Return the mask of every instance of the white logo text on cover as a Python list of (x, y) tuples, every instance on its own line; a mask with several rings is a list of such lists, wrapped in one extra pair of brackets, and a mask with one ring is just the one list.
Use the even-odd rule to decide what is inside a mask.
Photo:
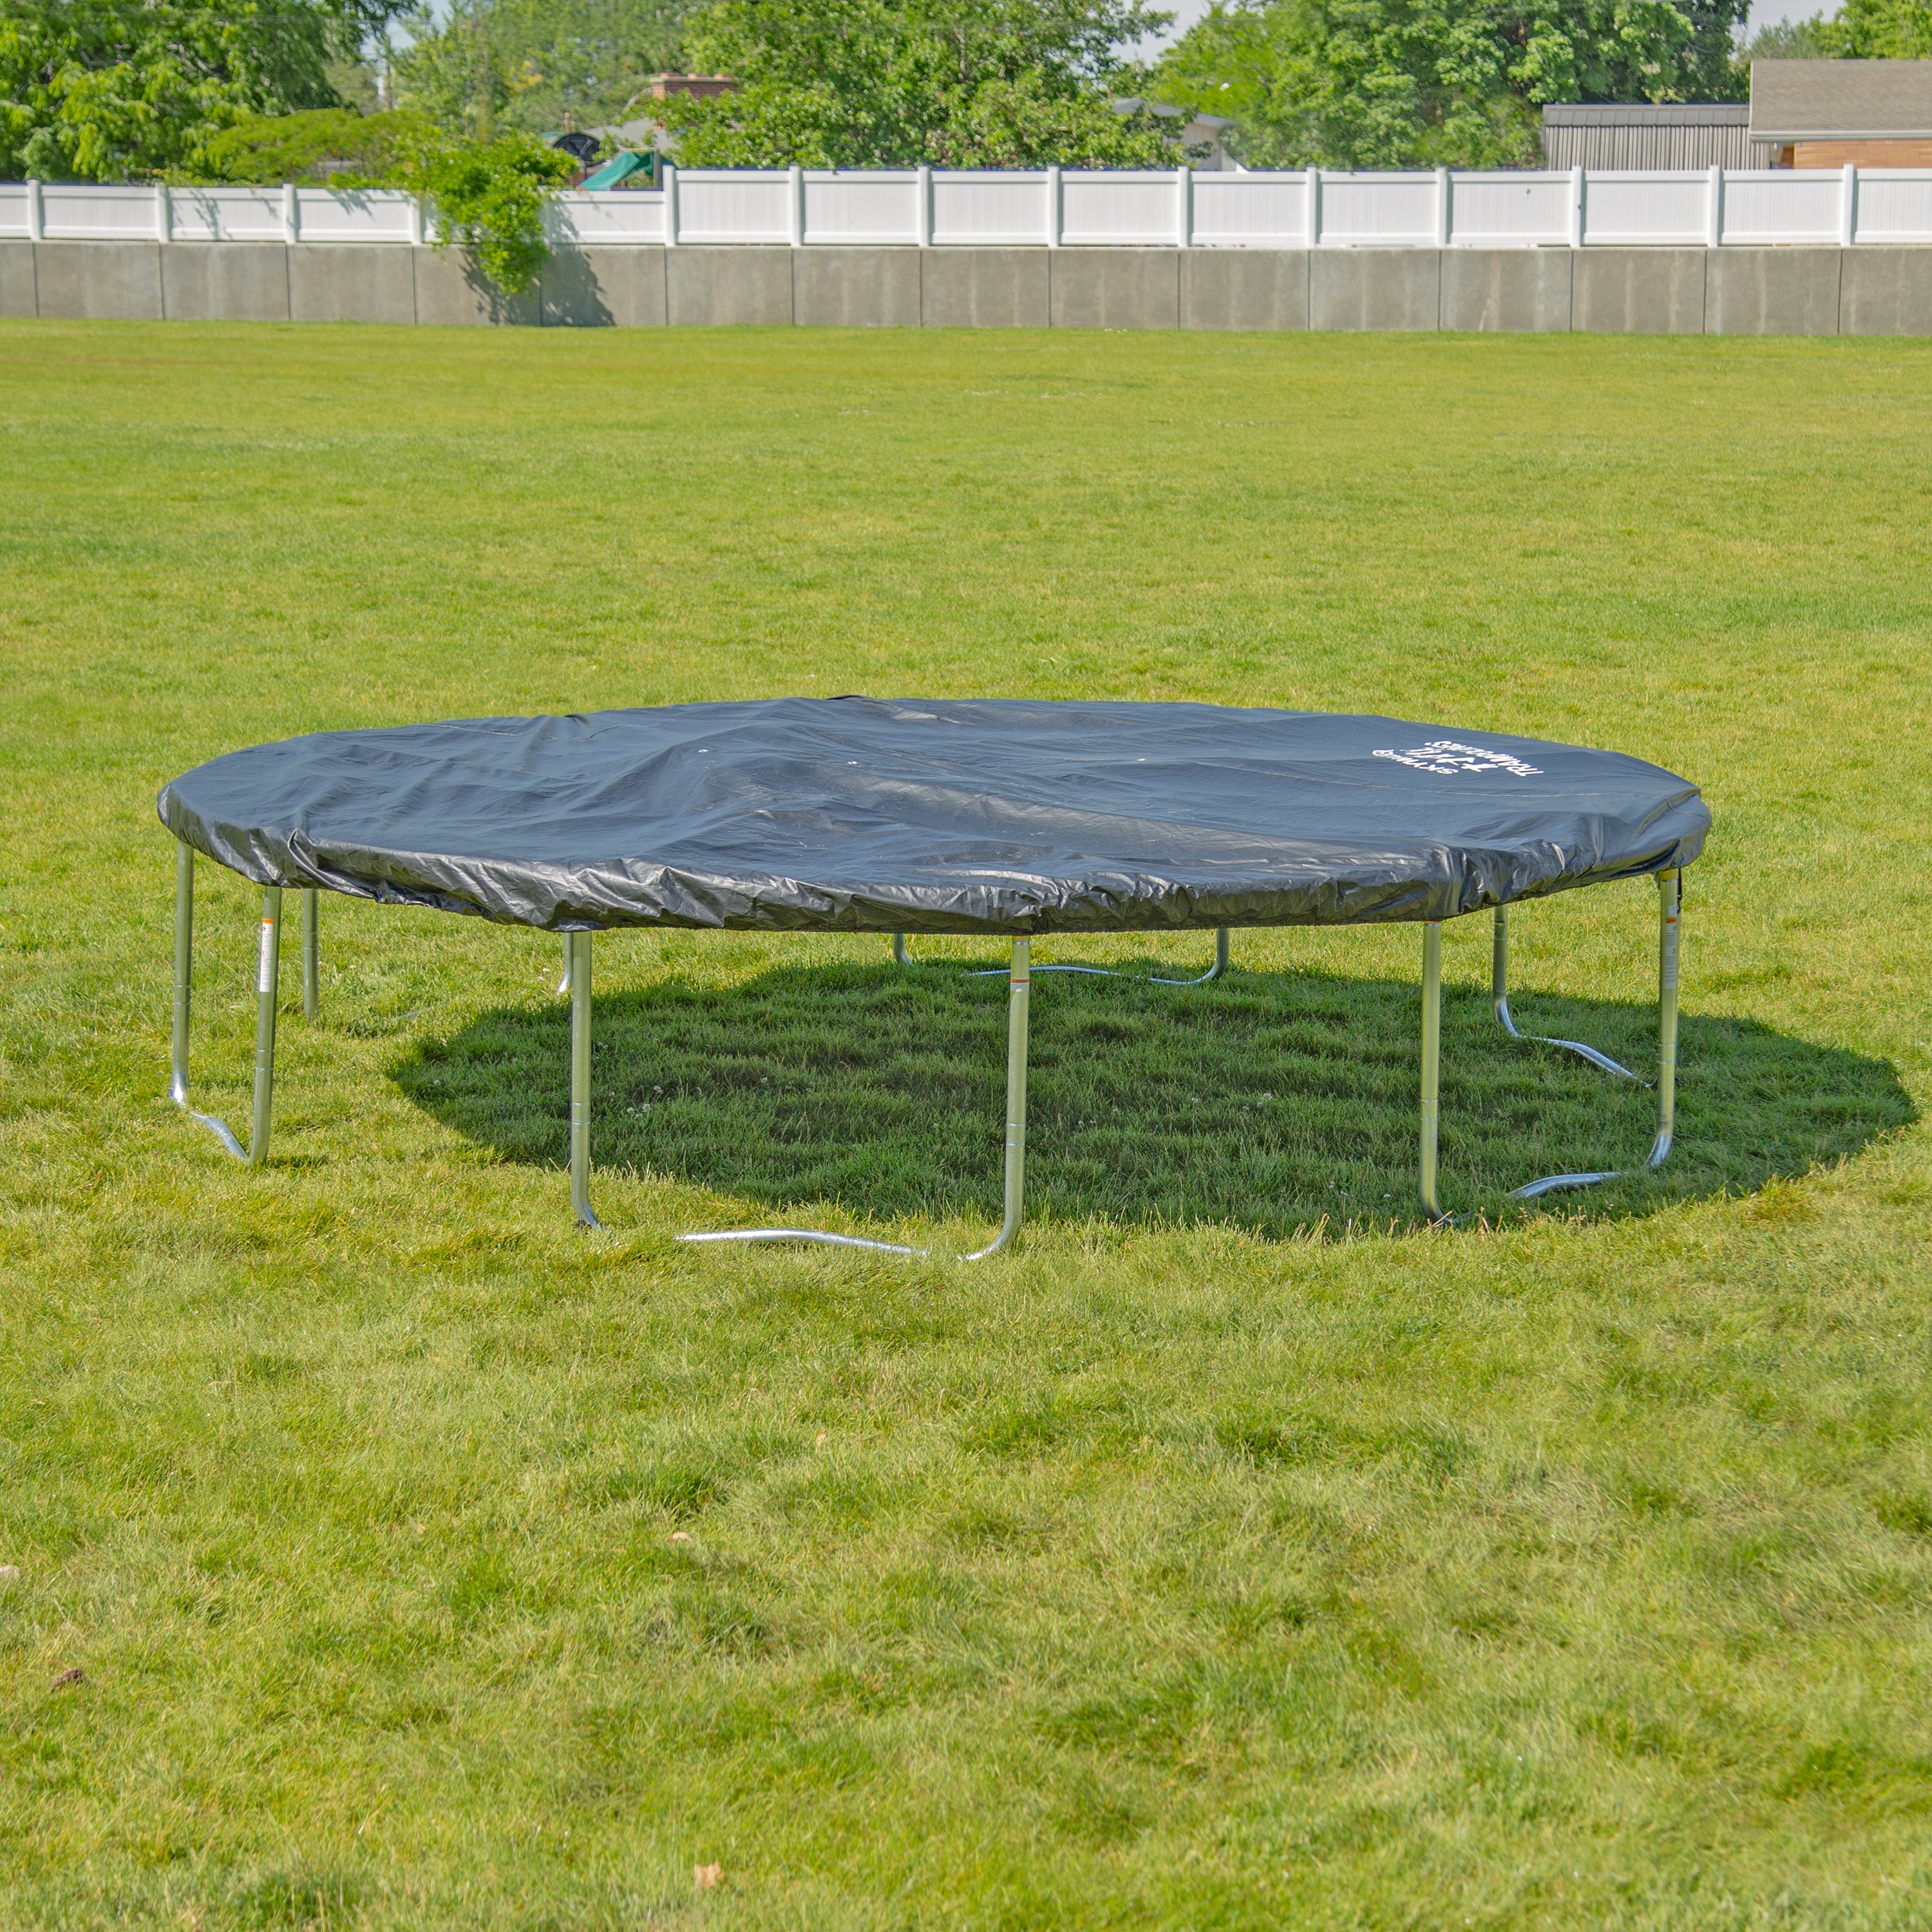
[(1440, 740), (1409, 750), (1378, 749), (1372, 754), (1377, 758), (1388, 759), (1415, 769), (1444, 776), (1483, 774), (1501, 770), (1520, 778), (1541, 775), (1541, 769), (1502, 752)]

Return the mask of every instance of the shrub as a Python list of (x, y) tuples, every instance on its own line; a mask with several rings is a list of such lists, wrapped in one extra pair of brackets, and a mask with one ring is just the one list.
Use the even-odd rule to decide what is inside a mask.
[(549, 253), (542, 232), (545, 202), (576, 172), (574, 159), (520, 133), (506, 133), (485, 143), (426, 140), (408, 149), (396, 174), (400, 182), (434, 202), (439, 218), (436, 247), (461, 244), (491, 281), (507, 293), (519, 293), (535, 285)]

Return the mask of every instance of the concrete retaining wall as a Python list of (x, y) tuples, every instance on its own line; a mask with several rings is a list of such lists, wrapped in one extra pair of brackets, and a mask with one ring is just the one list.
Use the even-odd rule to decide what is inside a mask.
[(588, 246), (554, 256), (537, 292), (508, 298), (491, 289), (458, 253), (397, 245), (0, 242), (0, 316), (318, 321), (566, 326), (770, 325), (886, 327), (1053, 327), (1094, 329), (1372, 330), (1786, 334), (1932, 334), (1932, 248), (1250, 250)]

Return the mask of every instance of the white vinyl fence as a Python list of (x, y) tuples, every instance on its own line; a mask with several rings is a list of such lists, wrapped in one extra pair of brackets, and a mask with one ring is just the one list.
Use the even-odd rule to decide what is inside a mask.
[[(1840, 171), (1754, 170), (1380, 173), (1042, 170), (991, 172), (668, 170), (661, 191), (561, 194), (550, 206), (552, 239), (564, 244), (1312, 248), (1932, 244), (1932, 169), (1863, 170), (1849, 165)], [(28, 184), (0, 184), (0, 238), (398, 244), (422, 242), (434, 224), (414, 198), (394, 191), (340, 192), (298, 187), (179, 188)]]

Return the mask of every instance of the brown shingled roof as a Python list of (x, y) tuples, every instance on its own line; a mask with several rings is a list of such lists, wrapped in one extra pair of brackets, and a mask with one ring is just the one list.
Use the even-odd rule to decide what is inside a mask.
[(1851, 138), (1923, 138), (1932, 136), (1932, 60), (1754, 60), (1751, 70), (1750, 135), (1755, 140), (1783, 142)]

